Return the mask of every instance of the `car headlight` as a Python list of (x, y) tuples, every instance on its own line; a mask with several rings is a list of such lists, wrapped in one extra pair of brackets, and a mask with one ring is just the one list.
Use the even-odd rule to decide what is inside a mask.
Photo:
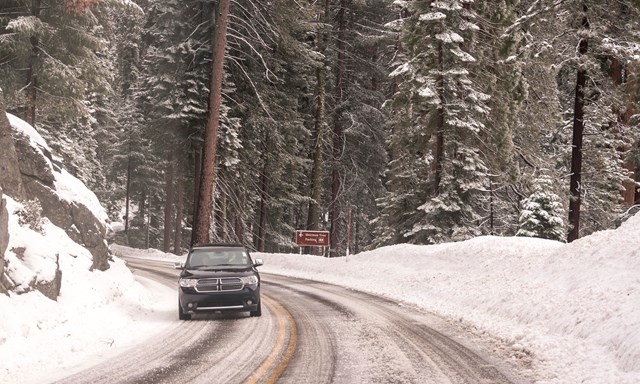
[(251, 276), (247, 276), (241, 277), (241, 279), (244, 285), (257, 285), (259, 280), (258, 281), (258, 277), (254, 275), (249, 275)]
[(180, 279), (179, 281), (179, 285), (184, 288), (191, 288), (195, 287), (198, 281), (197, 279)]

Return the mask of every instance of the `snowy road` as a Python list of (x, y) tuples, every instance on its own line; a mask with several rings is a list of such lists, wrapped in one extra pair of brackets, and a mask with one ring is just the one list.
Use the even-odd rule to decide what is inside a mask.
[[(59, 383), (359, 383), (526, 383), (514, 370), (491, 352), (491, 347), (472, 340), (455, 341), (465, 336), (463, 332), (454, 330), (443, 320), (381, 298), (331, 285), (273, 275), (263, 274), (263, 316), (251, 319), (248, 314), (200, 315), (189, 321), (183, 322), (176, 320), (175, 326), (153, 340), (140, 345), (122, 355), (60, 381)], [(168, 268), (166, 263), (129, 259), (128, 264), (137, 273), (175, 288), (178, 272)]]

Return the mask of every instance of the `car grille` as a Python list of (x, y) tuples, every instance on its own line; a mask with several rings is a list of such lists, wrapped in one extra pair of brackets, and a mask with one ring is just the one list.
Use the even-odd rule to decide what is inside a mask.
[(196, 286), (196, 292), (224, 292), (239, 291), (243, 289), (244, 285), (241, 279), (236, 277), (231, 277), (227, 278), (205, 278), (199, 280)]

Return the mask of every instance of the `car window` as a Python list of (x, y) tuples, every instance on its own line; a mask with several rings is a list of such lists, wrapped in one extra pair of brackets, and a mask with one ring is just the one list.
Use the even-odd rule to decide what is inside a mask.
[(192, 268), (236, 265), (241, 266), (245, 266), (250, 264), (250, 258), (247, 252), (241, 249), (231, 249), (209, 250), (201, 249), (203, 250), (194, 250), (191, 254), (187, 263), (187, 267)]

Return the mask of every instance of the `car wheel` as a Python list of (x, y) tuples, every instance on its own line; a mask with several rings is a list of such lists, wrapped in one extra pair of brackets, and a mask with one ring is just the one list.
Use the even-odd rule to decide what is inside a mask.
[(260, 317), (261, 315), (261, 304), (260, 300), (258, 306), (257, 310), (253, 311), (250, 312), (250, 316), (253, 317)]
[(190, 320), (191, 318), (191, 314), (184, 313), (180, 304), (179, 302), (178, 308), (179, 320)]

